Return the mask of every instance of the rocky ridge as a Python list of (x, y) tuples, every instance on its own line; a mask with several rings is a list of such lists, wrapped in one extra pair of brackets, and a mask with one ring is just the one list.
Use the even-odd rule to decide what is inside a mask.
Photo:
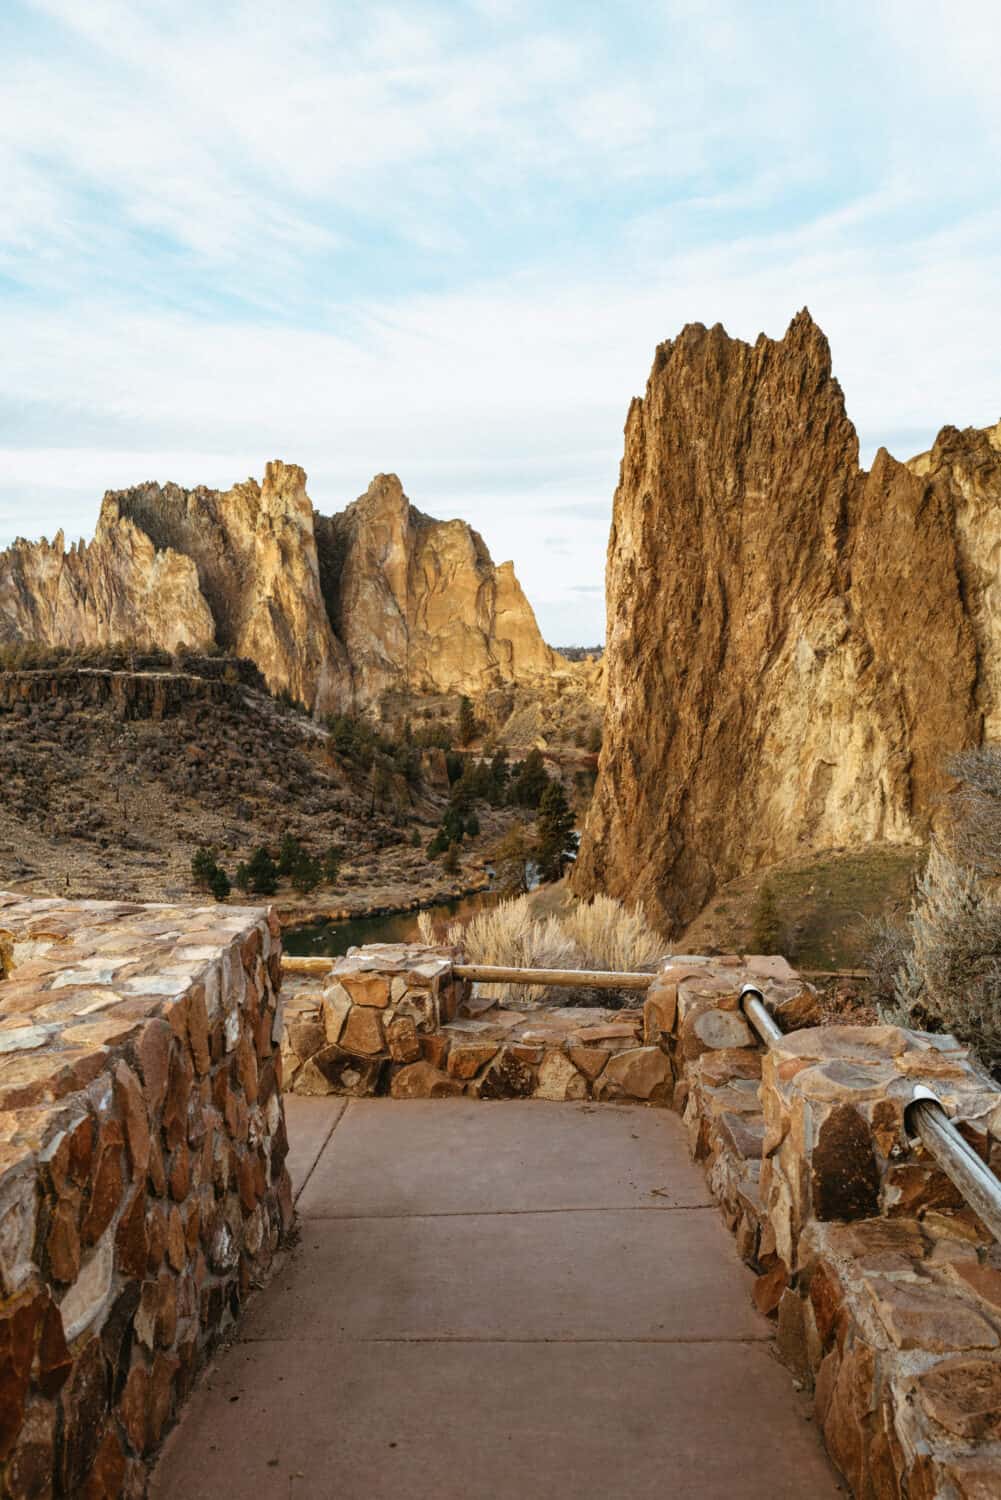
[(1001, 719), (1001, 642), (997, 563), (1001, 547), (1001, 425), (982, 431), (944, 428), (931, 451), (904, 465), (882, 449), (866, 474), (823, 333), (803, 310), (780, 341), (760, 336), (753, 346), (696, 323), (658, 348), (645, 395), (631, 404), (608, 552), (605, 736), (599, 778), (574, 876), (575, 890), (641, 900), (672, 934), (701, 910), (722, 882), (810, 849), (920, 841), (939, 809), (948, 754), (997, 732)]
[(34, 543), (20, 540), (0, 555), (0, 645), (26, 641), (77, 648), (127, 641), (166, 648), (215, 646), (255, 661), (273, 692), (285, 691), (318, 714), (371, 707), (385, 691), (479, 694), (502, 686), (573, 675), (544, 642), (509, 562), (495, 566), (481, 536), (463, 521), (436, 521), (411, 506), (396, 475), (378, 475), (365, 495), (340, 514), (325, 518), (314, 511), (301, 467), (276, 461), (268, 464), (261, 485), (251, 479), (224, 492), (149, 483), (105, 496), (93, 541), (66, 547), (63, 536)]

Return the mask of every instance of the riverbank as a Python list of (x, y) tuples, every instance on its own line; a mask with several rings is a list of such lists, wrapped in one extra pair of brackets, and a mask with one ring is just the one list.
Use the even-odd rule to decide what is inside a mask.
[(491, 890), (492, 878), (487, 865), (476, 863), (452, 878), (405, 879), (375, 883), (346, 892), (342, 889), (326, 894), (319, 892), (297, 898), (284, 892), (274, 901), (274, 909), (284, 930), (313, 924), (359, 920), (414, 913), (433, 907), (478, 895)]

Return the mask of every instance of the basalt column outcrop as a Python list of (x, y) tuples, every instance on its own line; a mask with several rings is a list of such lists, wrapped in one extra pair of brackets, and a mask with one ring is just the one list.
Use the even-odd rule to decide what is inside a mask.
[(579, 894), (601, 890), (645, 905), (670, 931), (678, 931), (728, 879), (810, 849), (922, 838), (939, 808), (948, 753), (976, 742), (998, 718), (1001, 669), (996, 560), (1001, 536), (1001, 433), (944, 429), (931, 453), (905, 466), (881, 449), (868, 475), (858, 465), (858, 444), (823, 335), (804, 310), (779, 342), (761, 336), (753, 346), (697, 324), (658, 348), (645, 396), (630, 406), (607, 561), (607, 711), (599, 779), (573, 880)]

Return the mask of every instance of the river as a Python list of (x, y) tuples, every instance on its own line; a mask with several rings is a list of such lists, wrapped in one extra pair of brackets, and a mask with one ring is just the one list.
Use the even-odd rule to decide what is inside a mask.
[[(284, 929), (282, 934), (283, 950), (291, 956), (339, 956), (352, 947), (373, 943), (415, 941), (418, 936), (418, 910), (409, 910), (309, 924)], [(483, 907), (494, 904), (499, 898), (499, 892), (486, 890), (427, 908), (434, 920), (439, 921), (445, 918), (468, 917)]]

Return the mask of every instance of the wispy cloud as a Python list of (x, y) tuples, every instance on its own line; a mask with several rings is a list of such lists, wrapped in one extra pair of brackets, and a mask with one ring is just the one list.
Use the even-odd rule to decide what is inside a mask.
[(345, 504), (377, 469), (396, 469), (422, 509), (469, 516), (498, 556), (512, 556), (547, 631), (596, 640), (604, 626), (599, 584), (628, 398), (643, 387), (655, 344), (690, 320), (723, 321), (735, 335), (779, 334), (804, 302), (825, 327), (862, 443), (925, 447), (941, 422), (993, 422), (1001, 411), (1000, 28), (983, 0), (851, 3), (812, 14), (788, 0), (767, 7), (668, 0), (656, 7), (416, 0), (386, 5), (167, 0), (11, 0), (0, 15), (6, 86), (0, 96), (0, 277), (6, 352), (0, 368), (0, 543), (18, 531), (90, 530), (100, 490), (152, 477), (228, 485), (278, 454), (304, 463), (321, 509)]

